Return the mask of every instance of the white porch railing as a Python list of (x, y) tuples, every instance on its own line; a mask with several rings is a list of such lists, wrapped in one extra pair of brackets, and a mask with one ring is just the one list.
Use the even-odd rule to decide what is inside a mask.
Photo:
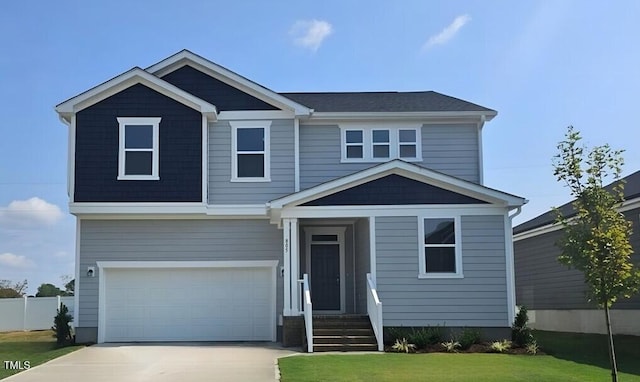
[(303, 294), (303, 311), (305, 324), (307, 343), (307, 351), (312, 354), (313, 351), (313, 334), (312, 311), (312, 307), (311, 296), (308, 278), (308, 274), (303, 274), (302, 284)]
[(378, 351), (383, 351), (384, 349), (383, 341), (382, 306), (377, 294), (376, 286), (372, 278), (370, 273), (367, 273), (367, 310), (378, 345)]

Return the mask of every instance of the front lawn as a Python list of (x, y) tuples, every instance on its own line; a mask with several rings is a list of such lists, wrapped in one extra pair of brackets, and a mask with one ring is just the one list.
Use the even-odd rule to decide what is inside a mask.
[[(282, 358), (279, 360), (282, 382), (343, 381), (364, 381), (368, 382), (389, 381), (489, 381), (493, 382), (504, 381), (544, 381), (548, 382), (583, 381), (605, 381), (610, 380), (609, 370), (593, 366), (580, 364), (547, 356), (508, 355), (498, 354), (454, 354), (440, 353), (418, 354), (386, 354), (361, 354), (298, 356)], [(640, 376), (628, 374), (620, 374), (620, 381), (640, 381)]]
[[(279, 362), (283, 382), (328, 381), (364, 381), (368, 382), (389, 381), (575, 381), (605, 381), (610, 380), (605, 336), (566, 333), (536, 332), (536, 336), (543, 349), (548, 355), (541, 356), (492, 354), (450, 354), (446, 353), (404, 354), (387, 353), (379, 354), (327, 354), (305, 355), (281, 358)], [(640, 337), (626, 336), (615, 336), (620, 382), (640, 381)]]
[(21, 361), (23, 366), (25, 361), (29, 361), (31, 367), (33, 367), (83, 347), (84, 346), (78, 345), (61, 348), (57, 347), (51, 330), (25, 332), (21, 331), (0, 333), (0, 380), (21, 371), (19, 370), (8, 370), (4, 361)]

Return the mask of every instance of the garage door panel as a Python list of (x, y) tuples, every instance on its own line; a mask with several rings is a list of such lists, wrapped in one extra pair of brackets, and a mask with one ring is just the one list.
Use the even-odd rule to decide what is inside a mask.
[(143, 341), (209, 341), (272, 340), (274, 328), (274, 284), (272, 268), (204, 268), (151, 269), (138, 268), (134, 269), (105, 269), (104, 339), (108, 342)]

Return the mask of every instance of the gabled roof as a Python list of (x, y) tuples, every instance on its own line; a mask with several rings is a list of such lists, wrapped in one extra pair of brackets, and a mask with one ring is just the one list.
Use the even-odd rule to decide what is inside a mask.
[(297, 206), (335, 193), (353, 187), (393, 174), (402, 176), (455, 192), (490, 203), (512, 208), (521, 206), (528, 201), (523, 198), (451, 176), (396, 159), (347, 176), (323, 183), (314, 187), (273, 200), (269, 203), (272, 209)]
[(202, 113), (212, 120), (216, 120), (217, 111), (215, 106), (137, 67), (135, 67), (130, 70), (115, 77), (93, 88), (67, 100), (57, 105), (55, 109), (62, 117), (67, 118), (74, 113), (78, 112), (117, 93), (131, 86), (139, 83), (148, 87), (177, 101)]
[(226, 68), (212, 62), (190, 51), (185, 49), (147, 68), (146, 71), (155, 75), (161, 77), (186, 65), (191, 66), (219, 80), (237, 88), (263, 101), (282, 109), (294, 111), (295, 115), (304, 116), (308, 116), (312, 111), (310, 108), (293, 100), (279, 94), (236, 73)]
[[(514, 228), (514, 234), (518, 234), (555, 223), (556, 219), (556, 215), (554, 211), (550, 210), (526, 222), (520, 224)], [(640, 198), (640, 171), (636, 171), (636, 172), (621, 179), (625, 181), (624, 190), (624, 197), (625, 201), (632, 201), (633, 199)], [(572, 204), (575, 200), (575, 199), (563, 205), (559, 209), (563, 216), (568, 217), (575, 215), (575, 211)], [(619, 182), (615, 181), (606, 186), (605, 189), (609, 191)]]
[(282, 95), (295, 101), (313, 108), (315, 112), (477, 112), (483, 113), (491, 118), (496, 115), (496, 111), (470, 102), (432, 91), (421, 91), (419, 92), (337, 92), (309, 93), (305, 92), (289, 93), (279, 93)]

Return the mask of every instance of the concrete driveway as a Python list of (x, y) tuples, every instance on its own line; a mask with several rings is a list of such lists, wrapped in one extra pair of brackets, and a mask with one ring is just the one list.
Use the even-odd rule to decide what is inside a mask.
[(88, 347), (17, 374), (4, 380), (8, 382), (34, 382), (49, 381), (54, 382), (149, 381), (177, 381), (181, 382), (200, 381), (239, 381), (272, 382), (278, 379), (276, 366), (277, 358), (297, 353), (294, 351), (277, 347), (277, 345), (261, 343), (222, 344), (216, 343), (163, 343), (161, 344), (101, 344)]

